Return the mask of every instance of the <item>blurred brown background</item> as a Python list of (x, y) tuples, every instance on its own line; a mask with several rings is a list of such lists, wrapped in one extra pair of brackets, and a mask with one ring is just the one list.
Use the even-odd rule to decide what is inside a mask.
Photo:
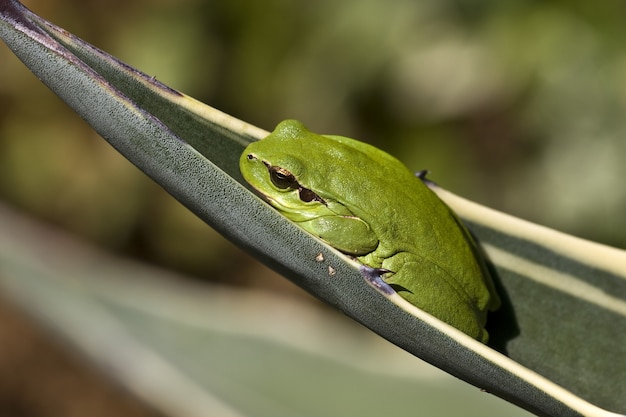
[[(397, 155), (413, 169), (430, 169), (432, 178), (446, 188), (485, 205), (586, 238), (626, 248), (625, 220), (626, 192), (620, 181), (626, 176), (626, 91), (625, 6), (616, 0), (599, 3), (472, 0), (306, 2), (302, 1), (200, 0), (119, 1), (35, 0), (24, 3), (34, 12), (169, 85), (234, 116), (270, 130), (283, 118), (299, 118), (315, 131), (358, 137)], [(261, 286), (307, 299), (299, 289), (262, 267), (202, 223), (124, 159), (36, 79), (2, 43), (0, 47), (0, 201), (113, 252), (186, 273), (199, 279), (241, 286)], [(74, 400), (63, 403), (63, 391), (81, 390), (82, 402), (115, 404), (119, 409), (101, 409), (103, 415), (133, 416), (156, 415), (105, 381), (84, 361), (69, 354), (62, 343), (50, 338), (7, 304), (0, 301), (0, 416), (96, 416)]]

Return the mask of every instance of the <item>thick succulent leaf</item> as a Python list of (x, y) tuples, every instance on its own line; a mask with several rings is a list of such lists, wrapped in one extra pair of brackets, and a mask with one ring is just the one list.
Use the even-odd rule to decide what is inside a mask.
[[(292, 281), (402, 348), (464, 380), (540, 415), (561, 416), (590, 415), (613, 415), (588, 403), (617, 412), (625, 412), (623, 365), (625, 331), (623, 314), (625, 253), (561, 236), (551, 240), (552, 232), (537, 234), (535, 227), (518, 221), (491, 223), (492, 212), (480, 207), (466, 210), (465, 206), (456, 204), (454, 196), (442, 195), (469, 223), (493, 262), (505, 307), (490, 319), (491, 349), (417, 310), (397, 306), (364, 282), (355, 266), (335, 251), (312, 238), (265, 205), (241, 184), (237, 160), (246, 143), (264, 136), (264, 132), (190, 99), (120, 62), (27, 11), (17, 2), (2, 0), (0, 4), (0, 35), (15, 54), (40, 78), (118, 150), (210, 225), (287, 276)], [(593, 249), (598, 262), (592, 263), (581, 255)]]

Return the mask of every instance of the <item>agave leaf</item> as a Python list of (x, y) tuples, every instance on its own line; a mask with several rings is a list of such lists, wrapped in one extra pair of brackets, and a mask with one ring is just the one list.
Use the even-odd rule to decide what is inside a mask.
[[(626, 253), (550, 232), (516, 220), (491, 222), (490, 217), (501, 217), (485, 208), (457, 203), (457, 198), (440, 190), (441, 195), (464, 218), (483, 245), (494, 266), (504, 306), (490, 321), (491, 348), (483, 345), (418, 310), (396, 305), (365, 283), (354, 264), (281, 217), (246, 189), (238, 172), (238, 159), (246, 143), (264, 136), (265, 132), (202, 104), (167, 87), (35, 15), (15, 1), (0, 0), (0, 36), (17, 56), (43, 81), (121, 153), (214, 228), (317, 297), (334, 306), (398, 346), (464, 380), (542, 416), (613, 415), (601, 408), (623, 413), (626, 409), (624, 373), (624, 312)], [(593, 250), (595, 262), (582, 255)]]

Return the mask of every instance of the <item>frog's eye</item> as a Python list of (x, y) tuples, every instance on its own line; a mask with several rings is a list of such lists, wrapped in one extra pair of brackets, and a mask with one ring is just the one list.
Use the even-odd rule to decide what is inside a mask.
[(316, 201), (322, 204), (326, 204), (322, 198), (314, 192), (309, 189), (302, 187), (291, 172), (283, 168), (265, 163), (268, 169), (271, 181), (277, 188), (285, 190), (289, 189), (298, 191), (298, 195), (301, 201), (308, 203), (314, 201)]
[(268, 169), (270, 176), (271, 181), (277, 188), (282, 189), (290, 189), (288, 188), (296, 189), (300, 187), (295, 177), (290, 172), (283, 168), (275, 166), (269, 166)]

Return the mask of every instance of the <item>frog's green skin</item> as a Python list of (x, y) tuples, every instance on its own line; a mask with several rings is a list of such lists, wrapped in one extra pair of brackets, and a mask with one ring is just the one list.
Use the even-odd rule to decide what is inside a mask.
[(248, 146), (240, 159), (240, 169), (245, 179), (285, 216), (340, 251), (353, 256), (369, 267), (394, 271), (383, 279), (409, 302), (480, 341), (487, 342), (488, 335), (484, 328), (487, 312), (498, 308), (500, 302), (484, 263), (476, 255), (475, 243), (456, 216), (430, 189), (396, 158), (370, 145), (344, 137), (320, 135), (310, 132), (298, 121), (288, 120), (279, 124), (274, 132), (267, 137)]

